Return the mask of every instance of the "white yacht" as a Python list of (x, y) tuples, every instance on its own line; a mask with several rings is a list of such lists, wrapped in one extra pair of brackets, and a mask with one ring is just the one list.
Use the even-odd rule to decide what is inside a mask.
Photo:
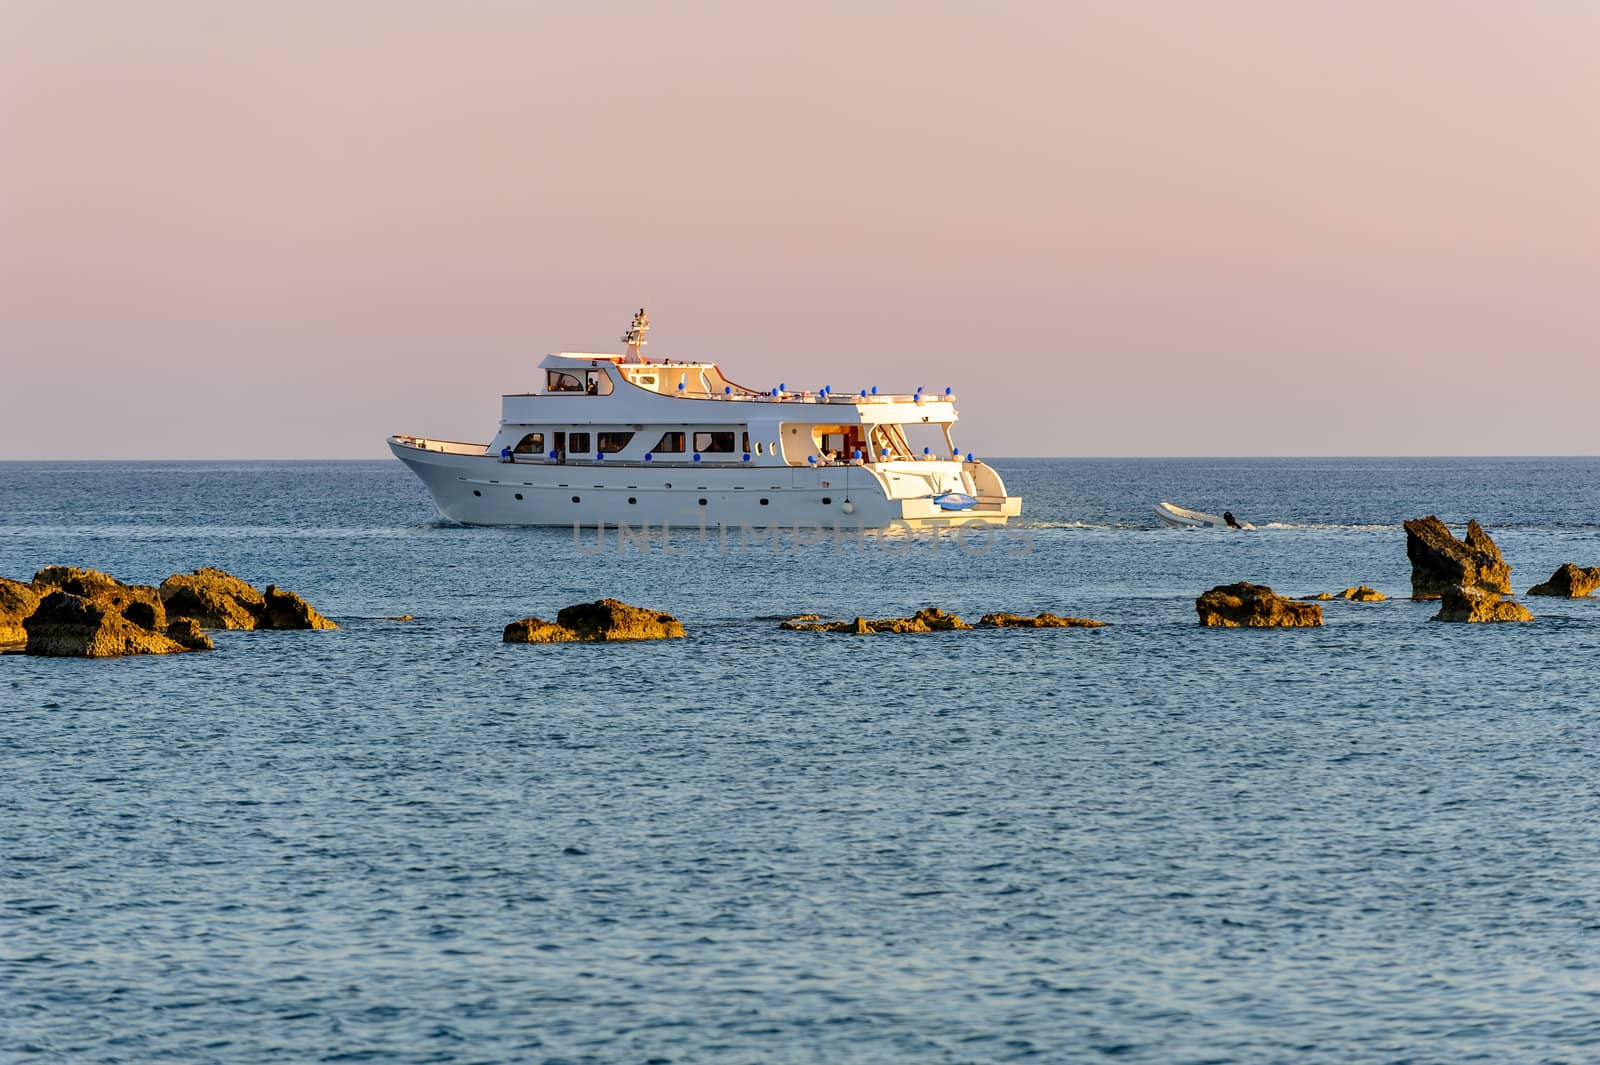
[(954, 391), (881, 394), (874, 388), (849, 393), (793, 391), (784, 385), (762, 391), (732, 383), (714, 363), (645, 359), (649, 319), (641, 309), (625, 336), (625, 354), (557, 353), (542, 360), (543, 379), (532, 392), (504, 395), (499, 433), (487, 445), (404, 435), (389, 437), (390, 450), (424, 482), (445, 518), (477, 525), (599, 525), (639, 527), (924, 527), (981, 522), (1000, 524), (1020, 513), (1021, 499), (1009, 495), (994, 468), (956, 450), (949, 433), (957, 418)]

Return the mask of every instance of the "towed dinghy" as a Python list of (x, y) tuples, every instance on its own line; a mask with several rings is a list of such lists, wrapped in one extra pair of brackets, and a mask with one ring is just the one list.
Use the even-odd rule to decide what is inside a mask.
[(1255, 529), (1251, 524), (1238, 522), (1229, 511), (1220, 516), (1181, 507), (1169, 502), (1159, 502), (1154, 509), (1157, 516), (1166, 526), (1174, 528), (1182, 528)]

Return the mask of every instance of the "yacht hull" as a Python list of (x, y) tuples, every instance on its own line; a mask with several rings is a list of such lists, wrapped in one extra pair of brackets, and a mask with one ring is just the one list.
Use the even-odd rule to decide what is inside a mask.
[(430, 449), (407, 437), (390, 437), (389, 448), (424, 483), (444, 518), (472, 525), (547, 526), (817, 528), (941, 527), (983, 523), (997, 526), (1020, 513), (1020, 498), (1006, 496), (997, 476), (985, 467), (986, 479), (999, 489), (966, 510), (944, 510), (934, 500), (931, 485), (944, 480), (957, 489), (963, 480), (961, 462), (908, 463), (902, 471), (882, 473), (855, 465), (792, 466), (594, 462), (554, 463), (535, 457), (507, 463), (492, 455)]

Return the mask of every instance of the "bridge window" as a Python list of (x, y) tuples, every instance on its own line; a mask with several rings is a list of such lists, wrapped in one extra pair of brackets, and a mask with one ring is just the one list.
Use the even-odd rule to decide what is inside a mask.
[(544, 450), (544, 434), (540, 432), (526, 434), (514, 448), (513, 451), (518, 454), (542, 454)]
[(697, 452), (708, 454), (726, 454), (734, 452), (735, 433), (731, 431), (703, 431), (694, 433), (694, 447)]
[(576, 376), (566, 373), (552, 370), (547, 372), (547, 391), (553, 393), (562, 392), (580, 393), (585, 389)]
[(656, 453), (675, 453), (682, 454), (685, 450), (685, 433), (681, 431), (669, 431), (664, 433), (661, 439), (652, 451)]
[(586, 372), (584, 390), (588, 395), (609, 395), (614, 389), (609, 375), (603, 371), (590, 369)]
[(632, 432), (598, 432), (597, 437), (597, 452), (611, 454), (619, 452), (627, 447), (634, 435)]

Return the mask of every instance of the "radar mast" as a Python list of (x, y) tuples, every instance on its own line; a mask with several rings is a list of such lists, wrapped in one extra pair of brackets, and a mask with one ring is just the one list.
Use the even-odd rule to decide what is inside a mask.
[(649, 361), (642, 356), (641, 349), (647, 345), (646, 335), (651, 328), (645, 309), (641, 308), (634, 316), (629, 329), (622, 337), (622, 341), (628, 347), (623, 361), (629, 363), (644, 363)]

